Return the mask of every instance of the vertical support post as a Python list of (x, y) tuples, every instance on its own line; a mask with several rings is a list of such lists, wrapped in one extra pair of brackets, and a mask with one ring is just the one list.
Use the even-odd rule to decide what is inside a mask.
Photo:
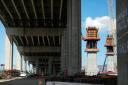
[(51, 74), (51, 59), (49, 57), (48, 66), (48, 71), (50, 77)]
[(67, 2), (67, 30), (68, 36), (66, 37), (70, 37), (68, 39), (69, 46), (68, 47), (68, 54), (69, 52), (68, 57), (68, 61), (69, 63), (68, 68), (67, 70), (69, 75), (72, 75), (76, 73), (81, 71), (81, 47), (80, 49), (81, 45), (81, 0), (67, 0), (68, 4)]
[[(66, 40), (66, 30), (68, 29), (65, 29), (63, 33), (63, 36), (60, 38), (62, 38), (61, 43), (61, 52), (62, 50), (61, 55), (61, 71), (64, 71), (67, 67), (68, 62), (67, 61), (67, 56), (68, 58), (67, 54), (68, 54), (66, 50), (66, 49), (68, 46), (68, 44)], [(68, 37), (67, 36), (67, 38), (68, 38)], [(67, 44), (66, 45), (66, 43), (67, 43)]]
[(38, 58), (36, 61), (36, 67), (35, 65), (36, 70), (36, 74), (38, 74), (39, 73), (38, 68), (39, 70), (38, 65)]
[(30, 69), (31, 73), (34, 73), (33, 66), (34, 65), (30, 64)]
[(114, 63), (114, 55), (107, 55), (107, 71), (110, 72), (108, 71), (115, 72)]
[(28, 60), (26, 60), (26, 72), (29, 72)]
[(29, 73), (31, 73), (30, 67), (30, 63), (28, 63), (28, 67), (29, 71), (28, 69)]
[(22, 67), (21, 69), (22, 60), (21, 62), (21, 57), (17, 49), (16, 63), (16, 69), (20, 71), (21, 71)]
[(22, 55), (22, 71), (25, 72), (26, 72), (25, 60), (25, 56)]
[(6, 33), (5, 40), (5, 70), (12, 70), (13, 68), (13, 53), (12, 48), (13, 50), (12, 46), (13, 48), (12, 43), (12, 36), (11, 35), (7, 35)]
[(70, 75), (72, 75), (76, 73), (81, 71), (81, 0), (67, 0), (67, 27), (64, 31), (64, 32), (62, 36), (62, 41), (61, 43), (62, 47), (61, 52), (62, 50), (61, 55), (61, 70), (65, 71)]
[(13, 47), (14, 49), (13, 44), (14, 46), (13, 40), (13, 36), (11, 36), (11, 40), (12, 48), (12, 56), (11, 54), (12, 57), (11, 62), (12, 60), (11, 64), (11, 68), (13, 71)]

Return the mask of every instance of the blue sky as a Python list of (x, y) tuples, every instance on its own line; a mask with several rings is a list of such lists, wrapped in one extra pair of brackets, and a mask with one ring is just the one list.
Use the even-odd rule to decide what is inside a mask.
[[(96, 20), (94, 19), (98, 17), (100, 18), (106, 16), (108, 16), (108, 13), (107, 0), (81, 0), (81, 22), (85, 24), (84, 22), (86, 22), (86, 21), (89, 16), (92, 20)], [(100, 50), (100, 52), (98, 52), (97, 59), (98, 62), (96, 62), (100, 65), (102, 65), (104, 61), (105, 57), (105, 49), (104, 47), (105, 39), (108, 33), (107, 31), (103, 32), (104, 31), (100, 31), (99, 34), (99, 35), (101, 39), (98, 43), (98, 47)], [(5, 44), (4, 46), (5, 32), (4, 27), (0, 21), (0, 64), (5, 62), (4, 55), (5, 57), (4, 52), (5, 54), (4, 49)], [(85, 51), (84, 53), (84, 51), (86, 47), (86, 42), (84, 41), (82, 41), (82, 65), (83, 67), (86, 63), (86, 58), (87, 56)], [(82, 35), (84, 36), (86, 35), (86, 31), (85, 27), (82, 26)], [(117, 0), (114, 0), (114, 4), (115, 6), (115, 1)], [(14, 54), (14, 58), (15, 56), (16, 57), (15, 53)], [(104, 27), (104, 29), (108, 29), (106, 28)], [(15, 62), (15, 58), (14, 59)], [(16, 48), (15, 49), (16, 51)]]
[(3, 64), (4, 62), (4, 56), (5, 56), (4, 51), (5, 47), (4, 49), (5, 46), (4, 44), (5, 36), (5, 30), (3, 25), (0, 21), (0, 64)]
[[(87, 18), (89, 17), (95, 22), (100, 19), (100, 20), (102, 19), (102, 21), (106, 19), (103, 19), (105, 16), (108, 16), (108, 7), (107, 2), (108, 4), (107, 0), (82, 0), (81, 3), (81, 22), (85, 24), (87, 24), (84, 22), (87, 22)], [(106, 37), (109, 32), (107, 29), (112, 30), (106, 26), (104, 28), (104, 26), (100, 29), (104, 29), (103, 30), (99, 32), (100, 39), (101, 39), (98, 43), (98, 47), (100, 51), (98, 52), (97, 57), (97, 61), (98, 65), (103, 65), (105, 57), (105, 53), (106, 51), (104, 46)], [(87, 55), (85, 51), (84, 53), (84, 51), (86, 47), (86, 42), (84, 41), (82, 41), (82, 66), (85, 66), (86, 62)], [(85, 25), (83, 28), (83, 24), (81, 29), (82, 33), (82, 36), (86, 36), (86, 32)], [(115, 7), (116, 0), (112, 0), (114, 1), (114, 16), (116, 12)], [(101, 23), (102, 25), (102, 22), (98, 22)], [(109, 18), (105, 18), (107, 19)], [(96, 19), (97, 18), (99, 19)]]

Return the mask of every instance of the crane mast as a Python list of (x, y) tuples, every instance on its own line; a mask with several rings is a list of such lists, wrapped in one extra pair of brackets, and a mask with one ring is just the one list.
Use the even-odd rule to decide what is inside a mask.
[(112, 30), (110, 32), (111, 35), (114, 35), (116, 33), (114, 21), (114, 13), (113, 0), (108, 0), (108, 13), (110, 18), (108, 24), (109, 22), (109, 26)]
[(114, 19), (114, 5), (113, 0), (108, 0), (108, 13), (110, 18), (108, 23), (109, 25), (110, 30), (111, 28), (110, 33), (110, 35), (112, 35), (114, 39), (114, 43), (115, 45), (114, 50), (115, 56), (114, 55), (115, 68), (116, 72), (117, 70), (117, 47), (116, 34), (116, 27)]

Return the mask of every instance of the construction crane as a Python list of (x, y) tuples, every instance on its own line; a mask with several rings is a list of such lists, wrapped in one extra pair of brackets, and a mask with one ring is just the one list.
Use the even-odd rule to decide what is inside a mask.
[(114, 48), (115, 55), (114, 58), (115, 62), (114, 60), (115, 64), (115, 69), (117, 72), (117, 45), (116, 32), (116, 27), (114, 17), (115, 19), (114, 14), (114, 0), (108, 0), (108, 13), (110, 18), (109, 23), (109, 27), (113, 30), (110, 31), (110, 35), (112, 35), (114, 39), (114, 43), (116, 46)]
[(114, 36), (116, 32), (115, 26), (114, 22), (115, 24), (114, 19), (114, 5), (113, 0), (108, 0), (108, 14), (110, 18), (108, 23), (110, 28), (111, 28), (110, 35), (113, 35)]
[[(115, 19), (114, 14), (114, 2), (113, 1), (115, 0), (107, 0), (108, 14), (110, 18), (108, 22), (109, 28), (111, 28), (111, 30), (109, 30), (109, 35), (112, 35), (114, 39), (114, 43), (116, 46), (114, 47), (114, 51), (115, 55), (113, 61), (114, 59), (115, 65), (115, 69), (117, 72), (116, 68), (117, 70), (117, 47), (116, 36), (116, 30), (115, 21), (114, 17)], [(105, 65), (107, 56), (106, 55), (105, 59), (102, 71), (103, 73)]]

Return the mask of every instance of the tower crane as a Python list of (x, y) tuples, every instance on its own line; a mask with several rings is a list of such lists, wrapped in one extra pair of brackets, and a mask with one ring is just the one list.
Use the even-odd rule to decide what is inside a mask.
[[(115, 0), (107, 0), (108, 14), (110, 18), (108, 22), (108, 27), (112, 29), (110, 30), (109, 31), (109, 35), (112, 35), (114, 40), (113, 41), (114, 45), (115, 44), (114, 50), (114, 54), (115, 54), (113, 59), (114, 63), (114, 68), (116, 73), (117, 71), (117, 47), (116, 43), (117, 45), (116, 40), (116, 28), (114, 18), (114, 5), (113, 1)], [(107, 56), (106, 55), (103, 67), (102, 72), (104, 71), (105, 64)]]
[(115, 65), (115, 69), (117, 72), (117, 43), (116, 39), (117, 41), (116, 36), (116, 27), (114, 19), (114, 0), (108, 0), (108, 13), (110, 18), (109, 23), (109, 27), (111, 28), (110, 35), (112, 35), (114, 39), (114, 43), (115, 45), (114, 50), (115, 54), (114, 59)]
[[(114, 35), (113, 36), (116, 34), (116, 28), (114, 22), (114, 5), (113, 0), (108, 0), (108, 14), (110, 18), (108, 23), (110, 28), (111, 28), (110, 35)], [(116, 38), (116, 37), (115, 36), (115, 38)]]

